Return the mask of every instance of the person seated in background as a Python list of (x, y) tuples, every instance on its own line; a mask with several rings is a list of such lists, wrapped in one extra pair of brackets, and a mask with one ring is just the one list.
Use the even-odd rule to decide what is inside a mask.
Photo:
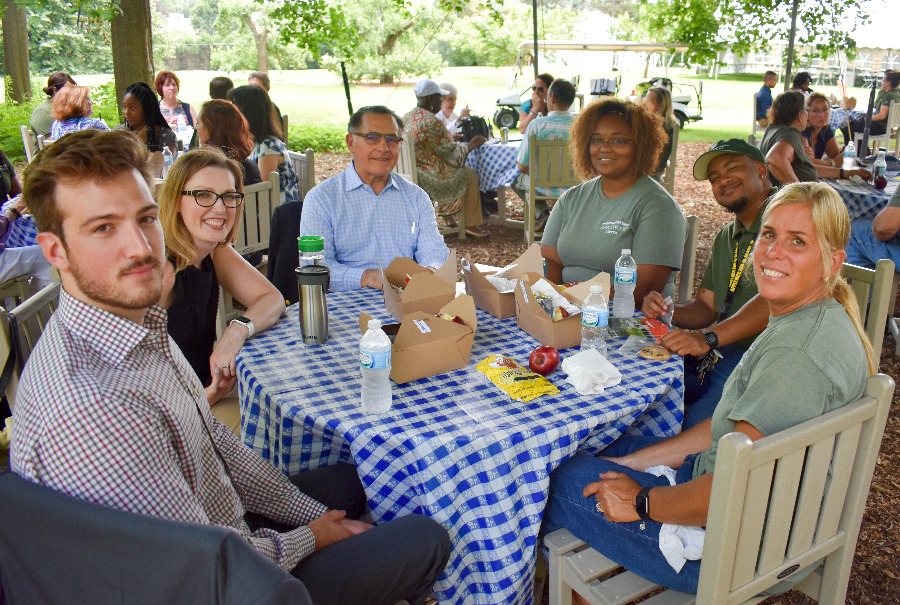
[[(765, 159), (756, 147), (739, 138), (717, 142), (696, 160), (693, 169), (694, 179), (709, 181), (716, 202), (736, 217), (723, 227), (713, 241), (707, 266), (693, 298), (675, 304), (671, 318), (673, 329), (660, 339), (660, 343), (673, 353), (685, 356), (685, 415), (683, 430), (711, 417), (721, 397), (726, 381), (758, 334), (765, 328), (768, 320), (768, 306), (758, 295), (756, 282), (751, 278), (751, 254), (760, 229), (762, 213), (770, 196), (775, 192), (768, 178)], [(671, 307), (660, 293), (653, 291), (644, 298), (642, 312), (646, 317), (659, 318)], [(700, 372), (705, 363), (708, 370), (701, 379)], [(722, 357), (715, 361), (716, 351)]]
[(547, 94), (550, 86), (554, 80), (553, 76), (547, 73), (537, 75), (532, 86), (532, 96), (521, 105), (519, 109), (519, 117), (518, 128), (521, 133), (525, 133), (529, 124), (536, 118), (546, 116), (549, 111), (547, 104)]
[(809, 72), (802, 71), (797, 73), (793, 79), (790, 91), (798, 92), (804, 95), (804, 97), (813, 92), (810, 85), (812, 78)]
[(829, 167), (841, 164), (842, 149), (838, 146), (834, 131), (830, 125), (830, 116), (831, 108), (829, 100), (823, 93), (813, 92), (807, 97), (806, 102), (808, 113), (807, 127), (802, 133), (804, 140), (804, 149), (814, 164)]
[(27, 213), (27, 208), (22, 196), (22, 188), (13, 166), (3, 151), (0, 149), (0, 204), (3, 208), (0, 214), (0, 283), (18, 276), (27, 275), (34, 276), (35, 281), (32, 285), (35, 291), (51, 282), (50, 265), (44, 257), (39, 246), (35, 245), (16, 247), (7, 247), (13, 224)]
[(661, 117), (667, 137), (666, 142), (660, 155), (659, 162), (654, 172), (654, 177), (658, 182), (662, 183), (671, 155), (673, 138), (675, 129), (681, 128), (673, 110), (671, 93), (667, 88), (660, 86), (653, 86), (647, 92), (644, 101), (652, 113)]
[(868, 218), (857, 218), (852, 221), (850, 239), (847, 249), (847, 262), (856, 265), (869, 268), (874, 268), (877, 261), (883, 258), (892, 260), (895, 264), (896, 270), (900, 271), (900, 218), (900, 188), (898, 188), (891, 197), (886, 207), (880, 210), (874, 219)]
[(773, 100), (771, 91), (777, 83), (778, 78), (776, 72), (770, 70), (765, 72), (764, 77), (764, 83), (756, 94), (756, 120), (758, 125), (763, 128), (767, 127), (769, 123), (767, 113), (772, 104)]
[[(270, 93), (271, 85), (270, 76), (265, 72), (256, 71), (248, 73), (248, 85), (260, 87), (268, 94)], [(276, 104), (272, 101), (272, 105), (275, 110), (278, 119), (281, 123), (283, 120), (282, 114)], [(284, 133), (283, 138), (286, 142), (288, 133)]]
[(52, 140), (56, 140), (66, 134), (87, 129), (110, 130), (104, 119), (90, 117), (93, 112), (93, 103), (90, 97), (90, 88), (85, 86), (68, 85), (56, 93), (53, 99), (52, 110), (54, 121), (51, 127), (50, 136)]
[(624, 249), (628, 248), (637, 264), (637, 281), (634, 295), (636, 308), (640, 306), (645, 296), (653, 290), (674, 297), (674, 274), (681, 266), (686, 230), (686, 220), (679, 206), (668, 192), (652, 177), (665, 141), (665, 132), (660, 121), (643, 105), (610, 97), (604, 97), (585, 108), (577, 117), (572, 127), (570, 146), (575, 172), (588, 181), (566, 191), (553, 207), (542, 237), (541, 252), (546, 262), (546, 277), (554, 283), (561, 284), (589, 280), (602, 271), (613, 276), (615, 264)]
[[(200, 381), (168, 333), (166, 312), (159, 305), (166, 251), (144, 145), (130, 133), (86, 131), (69, 135), (40, 153), (26, 170), (25, 193), (40, 229), (39, 244), (62, 278), (59, 302), (23, 372), (17, 392), (15, 428), (10, 459), (13, 472), (30, 481), (84, 501), (134, 513), (233, 529), (262, 555), (303, 582), (315, 604), (394, 603), (403, 600), (422, 605), (446, 563), (450, 549), (448, 533), (438, 523), (414, 513), (374, 527), (355, 519), (365, 511), (366, 497), (353, 464), (331, 465), (288, 478), (242, 443), (240, 438), (211, 415)], [(227, 222), (220, 217), (206, 220), (204, 231)], [(236, 190), (239, 167), (232, 163), (233, 186)], [(221, 211), (223, 200), (217, 198), (213, 212)], [(228, 194), (227, 180), (217, 191)], [(189, 194), (186, 201), (202, 211)]]
[[(510, 185), (513, 190), (526, 204), (530, 187), (529, 170), (530, 152), (529, 148), (531, 135), (540, 140), (568, 140), (574, 118), (569, 109), (574, 101), (576, 92), (575, 88), (568, 80), (556, 79), (550, 86), (547, 97), (548, 114), (531, 121), (526, 130), (517, 153), (516, 161), (520, 173)], [(551, 205), (545, 200), (536, 199), (534, 207), (535, 217), (535, 232), (542, 232), (550, 214)], [(566, 188), (538, 188), (538, 194), (559, 197)]]
[(803, 95), (798, 92), (789, 91), (782, 94), (776, 98), (770, 111), (770, 122), (758, 147), (765, 155), (770, 178), (774, 185), (793, 182), (812, 182), (822, 178), (843, 178), (851, 176), (858, 176), (867, 179), (872, 175), (868, 170), (861, 168), (846, 170), (842, 168), (814, 164), (804, 148), (804, 140), (801, 133), (807, 128), (808, 112)]
[[(237, 215), (243, 202), (242, 170), (237, 162), (228, 159), (220, 149), (209, 146), (186, 152), (175, 160), (158, 194), (159, 211), (168, 259), (163, 271), (163, 283), (160, 305), (168, 311), (168, 331), (205, 387), (207, 400), (217, 417), (232, 428), (239, 430), (240, 414), (237, 397), (229, 397), (219, 412), (217, 403), (236, 387), (235, 356), (247, 339), (273, 325), (284, 312), (284, 302), (280, 293), (262, 274), (240, 256), (233, 246), (239, 226)], [(242, 316), (233, 320), (217, 340), (216, 324), (220, 286), (247, 309)]]
[(257, 163), (260, 174), (267, 176), (275, 170), (279, 173), (281, 190), (285, 202), (300, 200), (300, 183), (299, 178), (288, 155), (288, 149), (284, 141), (281, 122), (278, 118), (274, 107), (264, 89), (257, 86), (246, 85), (235, 88), (228, 93), (229, 100), (235, 104), (245, 118), (254, 139), (254, 146), (248, 158)]
[(35, 135), (49, 136), (51, 127), (54, 120), (52, 113), (52, 100), (56, 93), (67, 85), (76, 83), (72, 77), (68, 74), (63, 72), (55, 72), (48, 77), (47, 85), (43, 90), (47, 97), (35, 106), (30, 121), (30, 126)]
[(442, 96), (441, 109), (435, 114), (438, 119), (441, 120), (454, 140), (461, 140), (462, 136), (461, 122), (462, 118), (469, 116), (470, 112), (468, 105), (461, 110), (459, 114), (454, 113), (457, 102), (458, 89), (452, 84), (447, 82), (439, 84), (439, 88), (448, 92)]
[(234, 88), (234, 83), (230, 78), (223, 76), (217, 76), (212, 78), (209, 84), (209, 93), (210, 99), (227, 99), (228, 92)]
[[(900, 71), (890, 70), (885, 70), (881, 88), (876, 95), (874, 103), (870, 129), (870, 135), (885, 135), (891, 103), (900, 102)], [(844, 137), (849, 141), (854, 133), (863, 133), (865, 126), (865, 117), (850, 121), (850, 137)], [(858, 154), (861, 158), (865, 153), (858, 150)]]
[(181, 101), (177, 98), (180, 88), (180, 80), (174, 72), (169, 70), (162, 70), (157, 75), (154, 82), (155, 89), (160, 98), (159, 103), (160, 111), (171, 128), (177, 132), (180, 126), (193, 128), (196, 122), (196, 111), (187, 103)]
[(447, 259), (450, 252), (438, 231), (434, 209), (425, 191), (392, 171), (397, 164), (402, 140), (403, 122), (394, 112), (383, 106), (366, 106), (357, 110), (349, 119), (346, 143), (352, 157), (351, 164), (344, 172), (329, 178), (311, 189), (304, 202), (299, 235), (323, 236), (325, 263), (330, 269), (330, 286), (332, 291), (342, 291), (364, 288), (382, 288), (382, 269), (399, 257), (411, 258), (423, 266), (437, 270)]
[(220, 99), (215, 99), (205, 103), (202, 107), (198, 117), (197, 128), (198, 142), (202, 146), (208, 145), (220, 148), (229, 158), (237, 160), (241, 164), (243, 172), (243, 187), (261, 182), (261, 175), (257, 163), (249, 158), (254, 148), (253, 136), (250, 131), (247, 121), (237, 107), (229, 101)]
[(416, 84), (414, 90), (418, 106), (403, 117), (405, 134), (414, 140), (418, 184), (438, 207), (437, 212), (449, 226), (456, 226), (453, 217), (461, 207), (463, 210), (467, 236), (482, 238), (489, 235), (479, 227), (483, 221), (477, 171), (464, 165), (468, 153), (484, 144), (486, 138), (479, 134), (466, 143), (455, 142), (440, 119), (435, 116), (440, 110), (443, 97), (450, 91), (442, 90), (433, 80), (423, 79)]
[(168, 148), (173, 154), (176, 152), (177, 138), (160, 111), (156, 97), (149, 85), (143, 82), (136, 82), (128, 87), (123, 98), (123, 113), (125, 120), (117, 129), (123, 129), (133, 133), (145, 143), (151, 154), (161, 154), (163, 147)]
[[(713, 417), (671, 438), (624, 436), (601, 452), (602, 458), (583, 453), (570, 458), (551, 473), (543, 531), (547, 533), (563, 527), (612, 560), (645, 579), (682, 592), (697, 593), (701, 560), (689, 560), (676, 572), (660, 550), (659, 535), (663, 524), (706, 526), (719, 438), (731, 432), (742, 432), (753, 442), (816, 418), (858, 399), (864, 392), (867, 377), (877, 372), (877, 361), (864, 329), (854, 294), (840, 273), (850, 226), (849, 214), (839, 196), (828, 185), (817, 183), (788, 184), (773, 197), (763, 215), (759, 239), (753, 248), (753, 269), (760, 296), (768, 303), (769, 325), (744, 356), (728, 382)], [(786, 591), (814, 570), (815, 564), (793, 573), (788, 580), (774, 587), (775, 591)], [(645, 471), (660, 464), (676, 470), (674, 486), (665, 478)]]

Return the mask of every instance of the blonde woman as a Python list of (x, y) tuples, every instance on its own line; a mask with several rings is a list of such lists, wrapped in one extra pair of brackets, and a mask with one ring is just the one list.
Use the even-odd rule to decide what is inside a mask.
[(655, 86), (649, 89), (644, 99), (644, 104), (649, 108), (651, 112), (661, 117), (663, 121), (663, 126), (667, 135), (667, 139), (662, 151), (654, 176), (655, 179), (661, 182), (666, 170), (671, 152), (673, 135), (675, 129), (680, 127), (673, 110), (671, 94), (667, 87)]
[[(622, 438), (605, 450), (603, 459), (584, 454), (571, 458), (552, 473), (545, 519), (547, 532), (564, 526), (608, 557), (645, 578), (680, 591), (696, 593), (701, 561), (688, 561), (677, 574), (664, 558), (657, 545), (661, 523), (706, 526), (718, 441), (725, 433), (742, 432), (754, 441), (825, 414), (862, 396), (867, 377), (875, 372), (878, 364), (861, 322), (854, 294), (840, 275), (851, 223), (842, 199), (828, 186), (820, 183), (787, 184), (769, 201), (753, 253), (754, 273), (760, 294), (769, 305), (770, 321), (729, 379), (713, 416), (672, 438)], [(643, 470), (661, 464), (677, 469), (675, 486)], [(801, 571), (790, 576), (795, 583), (806, 575)]]
[[(165, 238), (168, 257), (164, 272), (161, 305), (169, 310), (168, 329), (206, 388), (207, 401), (213, 405), (235, 387), (235, 357), (248, 337), (273, 325), (284, 311), (284, 302), (279, 291), (237, 253), (232, 246), (238, 227), (236, 216), (243, 201), (241, 166), (216, 147), (202, 147), (183, 154), (174, 163), (159, 193), (160, 218)], [(241, 319), (232, 321), (216, 343), (216, 314), (220, 286), (247, 308)]]

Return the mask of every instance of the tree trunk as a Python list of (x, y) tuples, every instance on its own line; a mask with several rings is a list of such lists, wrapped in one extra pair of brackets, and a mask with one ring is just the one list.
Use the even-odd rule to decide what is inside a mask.
[[(415, 21), (409, 19), (396, 31), (392, 34), (388, 35), (378, 52), (379, 55), (384, 57), (390, 55), (396, 43), (403, 34), (415, 25)], [(379, 80), (381, 84), (392, 84), (394, 81), (393, 74), (386, 72), (381, 74)]]
[(2, 4), (4, 10), (2, 18), (4, 54), (4, 71), (10, 77), (11, 85), (6, 91), (7, 100), (23, 103), (31, 98), (30, 70), (29, 65), (29, 46), (26, 15), (25, 9), (13, 1), (9, 0)]
[(117, 99), (121, 100), (127, 87), (136, 82), (144, 81), (153, 89), (154, 71), (152, 52), (152, 38), (150, 4), (148, 0), (119, 0), (121, 11), (111, 22), (111, 43), (113, 58), (113, 65)]
[(255, 40), (257, 45), (257, 70), (264, 73), (268, 73), (267, 46), (268, 30), (265, 24), (258, 27), (252, 20), (252, 15), (244, 13), (243, 18)]

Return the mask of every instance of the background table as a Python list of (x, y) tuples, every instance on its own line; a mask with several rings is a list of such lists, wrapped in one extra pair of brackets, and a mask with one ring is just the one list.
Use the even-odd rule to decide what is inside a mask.
[(847, 207), (851, 219), (862, 218), (874, 218), (881, 209), (885, 207), (900, 183), (900, 173), (892, 172), (888, 174), (888, 186), (882, 190), (878, 190), (870, 183), (858, 183), (848, 180), (822, 179), (838, 192)]
[(623, 382), (602, 396), (581, 396), (565, 382), (559, 369), (551, 378), (562, 392), (525, 403), (512, 401), (473, 367), (492, 352), (503, 352), (523, 363), (537, 343), (515, 325), (515, 318), (500, 320), (479, 311), (477, 332), (470, 367), (393, 387), (393, 409), (384, 415), (366, 415), (359, 410), (358, 319), (360, 310), (387, 321), (380, 291), (359, 290), (329, 295), (330, 339), (326, 345), (308, 348), (301, 344), (296, 305), (273, 327), (247, 341), (238, 358), (244, 442), (287, 474), (340, 461), (354, 461), (365, 488), (374, 519), (378, 522), (413, 513), (428, 515), (449, 530), (453, 546), (450, 560), (436, 587), (440, 603), (527, 604), (532, 602), (535, 550), (551, 471), (582, 447), (595, 452), (628, 429), (643, 434), (675, 434), (681, 425), (683, 388), (681, 357), (649, 362), (633, 354), (609, 356), (623, 374)]
[(850, 110), (832, 107), (830, 117), (830, 125), (835, 131), (847, 125), (846, 122), (848, 115), (851, 121), (863, 118), (865, 117), (865, 112), (861, 112), (854, 110)]
[[(13, 222), (10, 228), (10, 234), (7, 240), (7, 247), (23, 247), (33, 245), (37, 245), (36, 236), (38, 232), (32, 214), (25, 214)], [(18, 196), (7, 201), (0, 209), (3, 213), (11, 206), (17, 202)]]
[(506, 144), (486, 144), (470, 152), (466, 159), (466, 165), (476, 170), (479, 177), (479, 191), (489, 191), (510, 184), (519, 173), (517, 166), (516, 157), (520, 142), (511, 142)]

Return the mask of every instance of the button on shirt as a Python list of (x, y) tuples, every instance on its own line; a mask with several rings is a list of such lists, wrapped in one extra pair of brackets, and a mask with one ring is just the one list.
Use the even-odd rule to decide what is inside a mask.
[(421, 265), (438, 269), (446, 260), (450, 252), (437, 228), (434, 209), (426, 193), (420, 188), (392, 172), (388, 184), (377, 196), (371, 186), (362, 182), (352, 163), (344, 172), (328, 179), (311, 190), (304, 201), (300, 235), (323, 235), (325, 263), (330, 269), (331, 291), (359, 290), (362, 273), (367, 269), (385, 268), (397, 257), (411, 258)]
[[(87, 501), (137, 513), (181, 521), (230, 527), (242, 535), (259, 551), (287, 571), (315, 549), (315, 537), (305, 524), (321, 515), (327, 507), (302, 494), (284, 476), (242, 444), (235, 434), (212, 417), (200, 382), (166, 331), (166, 312), (159, 306), (150, 307), (143, 326), (79, 301), (61, 290), (60, 303), (32, 354), (19, 384), (11, 456), (12, 471), (34, 482)], [(244, 520), (244, 512), (256, 513), (298, 529), (283, 533), (263, 528), (252, 533)]]

